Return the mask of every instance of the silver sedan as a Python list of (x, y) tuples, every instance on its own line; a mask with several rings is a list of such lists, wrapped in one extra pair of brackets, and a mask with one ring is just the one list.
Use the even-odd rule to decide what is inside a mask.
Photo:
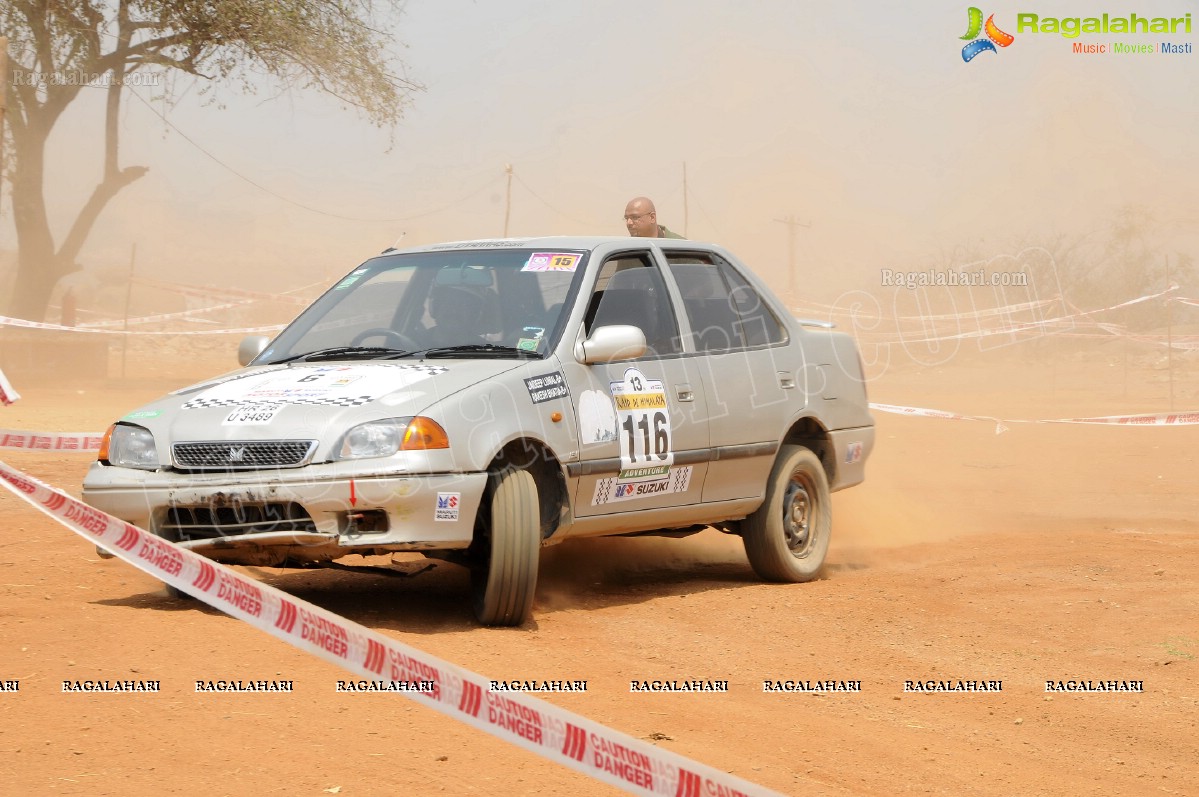
[(820, 575), (832, 530), (829, 493), (861, 482), (874, 439), (860, 361), (850, 336), (797, 321), (749, 269), (720, 246), (684, 240), (561, 237), (473, 241), (386, 252), (345, 275), (273, 340), (249, 338), (241, 343), (242, 369), (171, 394), (123, 417), (112, 426), (84, 484), (84, 498), (92, 505), (219, 561), (259, 565), (324, 563), (348, 555), (416, 551), (471, 567), (476, 616), (485, 624), (519, 625), (532, 609), (540, 548), (574, 537), (655, 533), (682, 536), (711, 526), (742, 537), (750, 564), (765, 580), (807, 581)]

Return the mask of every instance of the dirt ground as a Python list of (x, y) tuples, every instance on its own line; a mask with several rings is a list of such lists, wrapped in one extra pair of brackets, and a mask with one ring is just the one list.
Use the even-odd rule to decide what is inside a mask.
[[(588, 680), (587, 693), (549, 696), (552, 703), (784, 793), (799, 795), (1199, 795), (1199, 429), (1012, 424), (1000, 435), (992, 424), (876, 414), (878, 440), (865, 485), (834, 496), (834, 533), (827, 578), (806, 586), (758, 583), (736, 541), (711, 530), (687, 539), (596, 540), (546, 550), (533, 622), (516, 630), (479, 629), (471, 622), (465, 572), (445, 563), (408, 580), (347, 573), (247, 569), (251, 574), (365, 625), (492, 678)], [(91, 545), (5, 493), (0, 498), (0, 680), (20, 680), (19, 692), (0, 692), (0, 791), (11, 794), (145, 795), (610, 794), (611, 789), (393, 695), (335, 693), (342, 672), (211, 609), (167, 598), (158, 582), (115, 560), (100, 560)], [(959, 354), (933, 368), (899, 360), (875, 369), (871, 400), (1011, 418), (1057, 418), (1167, 409), (1168, 378), (1156, 353), (1137, 350), (1126, 372), (1123, 349), (1083, 342), (1071, 349), (1038, 344)], [(126, 380), (17, 385), (24, 399), (0, 412), (2, 427), (91, 432), (160, 393), (230, 367), (204, 359), (159, 358), (135, 351)], [(4, 451), (0, 459), (77, 495), (88, 457)], [(728, 679), (729, 694), (631, 695), (628, 681), (656, 678)], [(60, 682), (89, 678), (162, 680), (160, 694), (63, 694)], [(195, 680), (294, 679), (294, 694), (196, 694)], [(860, 694), (764, 694), (763, 680), (861, 680)], [(1143, 693), (1046, 694), (1045, 682), (1071, 680), (1143, 680)], [(905, 693), (905, 680), (1002, 680), (1001, 693)], [(1177, 410), (1199, 410), (1199, 363), (1181, 360), (1174, 390)], [(423, 560), (401, 558), (400, 567), (417, 570)]]

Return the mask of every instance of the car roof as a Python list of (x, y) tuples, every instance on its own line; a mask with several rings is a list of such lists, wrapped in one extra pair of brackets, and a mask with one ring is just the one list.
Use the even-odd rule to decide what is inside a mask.
[(591, 250), (606, 244), (628, 245), (635, 246), (666, 242), (671, 246), (679, 245), (684, 246), (695, 245), (705, 247), (712, 246), (703, 242), (684, 239), (670, 239), (642, 238), (626, 236), (548, 236), (540, 237), (481, 239), (438, 243), (390, 251), (386, 254), (401, 254), (453, 250), (522, 248), (559, 249), (578, 249)]

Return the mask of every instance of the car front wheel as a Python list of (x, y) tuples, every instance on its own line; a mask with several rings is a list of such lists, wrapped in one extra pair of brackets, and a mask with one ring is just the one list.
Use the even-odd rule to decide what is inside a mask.
[(481, 560), (472, 572), (472, 589), (474, 593), (474, 609), (477, 620), (484, 625), (519, 626), (530, 614), (536, 586), (540, 551), (540, 514), (537, 486), (531, 474), (523, 470), (507, 468), (492, 474), (489, 485), (490, 504), (477, 541)]
[(765, 499), (760, 507), (742, 523), (743, 540), (748, 559), (755, 572), (765, 580), (780, 582), (805, 582), (818, 578), (822, 572), (831, 534), (831, 503), (826, 474), (817, 456), (809, 448), (785, 444), (780, 449), (766, 489)]

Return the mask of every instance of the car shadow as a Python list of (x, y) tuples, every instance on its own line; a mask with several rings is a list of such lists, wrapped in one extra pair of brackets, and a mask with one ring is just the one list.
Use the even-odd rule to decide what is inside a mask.
[[(602, 609), (763, 583), (746, 561), (740, 541), (711, 530), (682, 541), (641, 537), (574, 539), (543, 550), (532, 616), (521, 629), (537, 630), (537, 618), (565, 611)], [(412, 555), (392, 558), (348, 556), (340, 560), (338, 569), (313, 568), (289, 569), (238, 567), (248, 576), (370, 628), (417, 634), (433, 634), (478, 629), (471, 607), (470, 574), (465, 567)], [(221, 613), (201, 600), (169, 598), (165, 589), (95, 602), (100, 605), (150, 608), (161, 611), (199, 611), (212, 614)], [(825, 577), (865, 566), (845, 562), (828, 564)]]

